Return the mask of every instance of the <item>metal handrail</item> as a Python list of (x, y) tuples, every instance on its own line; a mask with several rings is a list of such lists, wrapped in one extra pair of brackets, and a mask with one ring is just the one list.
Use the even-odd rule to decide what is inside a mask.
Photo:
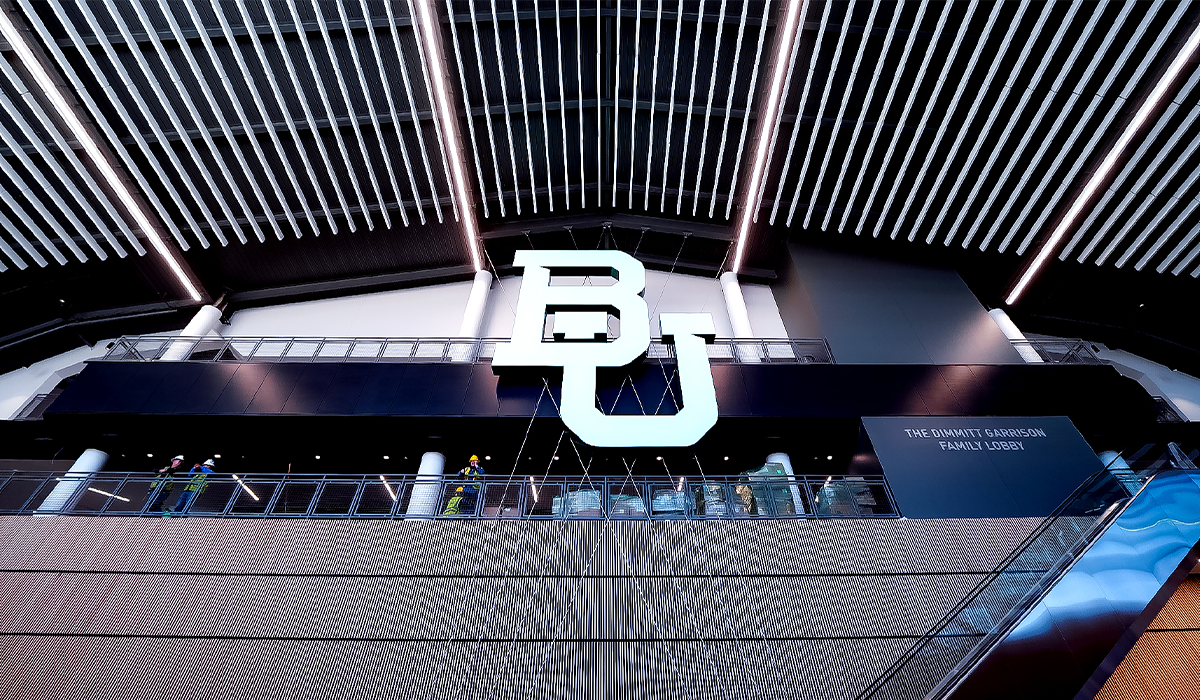
[[(244, 337), (143, 335), (120, 337), (98, 361), (115, 362), (178, 361), (207, 362), (298, 362), (303, 363), (338, 362), (490, 363), (498, 344), (509, 342), (506, 338), (311, 337)], [(772, 363), (799, 364), (834, 364), (833, 353), (825, 339), (737, 339), (723, 338), (706, 345), (710, 362), (721, 364), (749, 364)], [(647, 360), (674, 362), (676, 347), (657, 338), (652, 340), (646, 354)]]
[[(866, 700), (874, 696), (907, 666), (969, 608), (976, 602), (985, 591), (1036, 543), (1094, 487), (1106, 478), (1111, 478), (1119, 484), (1107, 467), (1093, 474), (1081, 484), (1015, 548), (948, 612), (900, 656), (895, 662), (860, 693), (855, 700)], [(1110, 523), (1132, 499), (1128, 497), (1111, 503), (1086, 532), (1065, 548), (1064, 552), (1041, 575), (1038, 582), (1025, 593), (1001, 619), (1000, 626), (1012, 616), (1017, 607), (1026, 603), (1051, 573), (1067, 566), (1080, 551), (1080, 543), (1090, 541), (1097, 530), (1102, 531), (1105, 524)], [(952, 675), (977, 648), (974, 644), (955, 664), (947, 675)], [(973, 635), (985, 639), (997, 629)], [(939, 679), (934, 690), (942, 686), (943, 679)], [(928, 697), (924, 691), (918, 697)], [(1153, 475), (1146, 474), (1143, 479)]]
[[(0, 484), (0, 515), (80, 515), (138, 517), (161, 515), (166, 507), (172, 514), (227, 518), (340, 518), (431, 519), (498, 518), (524, 520), (563, 519), (639, 519), (643, 520), (899, 518), (890, 487), (883, 476), (799, 475), (792, 477), (738, 476), (691, 477), (539, 476), (487, 476), (469, 480), (457, 475), (349, 475), (209, 474), (204, 480), (203, 490), (178, 513), (174, 507), (194, 474), (182, 471), (170, 478), (142, 473), (100, 472), (92, 474), (12, 472)], [(47, 496), (63, 483), (76, 485), (58, 507), (42, 508)], [(456, 507), (450, 499), (472, 495)]]
[(1099, 365), (1106, 364), (1104, 360), (1095, 355), (1088, 342), (1081, 339), (1027, 339), (1009, 341), (1023, 357), (1036, 355), (1035, 362), (1039, 359), (1043, 362), (1053, 364), (1088, 364)]

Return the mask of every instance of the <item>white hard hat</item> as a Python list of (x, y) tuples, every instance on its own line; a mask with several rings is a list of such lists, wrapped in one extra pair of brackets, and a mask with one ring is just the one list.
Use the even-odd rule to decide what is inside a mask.
[(210, 458), (203, 463), (206, 466), (211, 466), (209, 467), (215, 466), (215, 464), (214, 460)]
[(185, 460), (183, 455), (178, 455), (174, 457), (173, 456), (172, 461), (181, 461)]

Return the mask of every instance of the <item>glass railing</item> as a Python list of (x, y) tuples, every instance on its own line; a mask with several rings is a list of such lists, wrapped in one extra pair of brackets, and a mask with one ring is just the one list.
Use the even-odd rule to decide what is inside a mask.
[[(503, 338), (360, 338), (242, 337), (128, 336), (118, 339), (100, 360), (113, 362), (178, 361), (207, 362), (288, 362), (309, 363), (332, 362), (444, 363), (486, 363), (491, 361), (497, 345), (509, 341)], [(825, 339), (717, 339), (706, 347), (711, 363), (747, 363), (830, 364), (834, 362), (832, 353)], [(653, 338), (647, 352), (648, 360), (674, 361), (675, 346)]]
[(454, 477), (399, 475), (330, 475), (212, 474), (194, 481), (189, 474), (177, 475), (171, 480), (141, 473), (100, 472), (92, 474), (13, 472), (0, 479), (0, 514), (107, 516), (163, 516), (244, 517), (461, 519), (465, 518), (675, 520), (690, 519), (898, 518), (890, 489), (882, 476), (709, 477), (697, 478), (488, 476), (472, 481)]

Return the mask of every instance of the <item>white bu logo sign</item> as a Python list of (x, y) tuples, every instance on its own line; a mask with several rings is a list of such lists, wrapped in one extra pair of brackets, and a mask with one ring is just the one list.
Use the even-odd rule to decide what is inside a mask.
[[(517, 251), (513, 266), (525, 268), (511, 341), (497, 346), (492, 367), (559, 367), (563, 369), (561, 419), (587, 444), (600, 447), (693, 446), (716, 422), (718, 414), (714, 384), (704, 341), (716, 335), (713, 320), (708, 313), (661, 313), (661, 332), (665, 342), (675, 343), (683, 407), (673, 416), (605, 415), (596, 406), (597, 367), (625, 367), (647, 351), (650, 343), (649, 314), (644, 298), (645, 268), (634, 257), (618, 251)], [(616, 279), (611, 286), (550, 286), (551, 274), (604, 275)], [(620, 318), (620, 335), (614, 342), (605, 342), (609, 312)], [(554, 313), (554, 341), (543, 342), (546, 316)]]

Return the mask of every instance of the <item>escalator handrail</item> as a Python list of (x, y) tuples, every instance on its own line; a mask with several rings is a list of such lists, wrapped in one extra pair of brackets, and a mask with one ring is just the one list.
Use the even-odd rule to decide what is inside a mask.
[(939, 636), (942, 631), (985, 590), (1048, 529), (1056, 522), (1077, 499), (1104, 476), (1109, 475), (1108, 465), (1089, 476), (1006, 557), (994, 568), (952, 609), (934, 624), (930, 630), (923, 635), (882, 674), (857, 696), (855, 700), (866, 700), (871, 697), (889, 681), (932, 640)]

